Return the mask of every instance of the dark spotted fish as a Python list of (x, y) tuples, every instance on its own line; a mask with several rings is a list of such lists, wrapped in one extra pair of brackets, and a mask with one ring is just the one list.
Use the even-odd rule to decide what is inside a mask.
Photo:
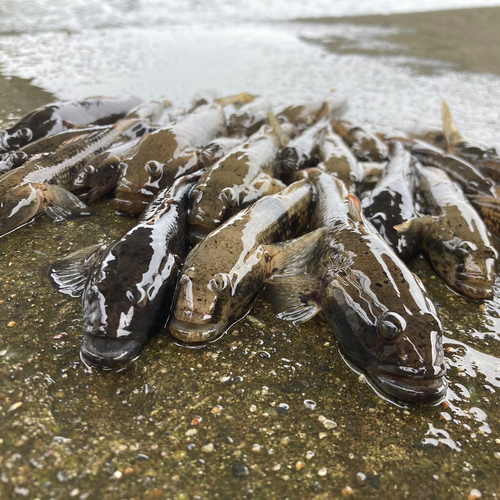
[(419, 247), (418, 242), (410, 236), (398, 233), (394, 228), (395, 225), (401, 224), (417, 216), (414, 199), (415, 195), (415, 177), (414, 166), (416, 161), (401, 143), (392, 144), (391, 158), (386, 169), (386, 174), (371, 191), (365, 192), (361, 201), (364, 215), (373, 225), (384, 239), (403, 260), (407, 260), (415, 254)]
[(81, 100), (56, 102), (35, 110), (24, 117), (13, 126), (0, 133), (0, 152), (16, 149), (46, 136), (57, 134), (69, 128), (85, 126), (90, 124), (99, 125), (106, 125), (113, 124), (142, 102), (139, 98), (133, 97), (122, 99), (97, 97)]
[(190, 240), (195, 243), (205, 236), (238, 211), (266, 195), (277, 193), (286, 186), (276, 178), (279, 174), (279, 166), (278, 157), (281, 144), (279, 136), (270, 125), (263, 125), (259, 132), (253, 135), (245, 142), (241, 146), (237, 147), (211, 167), (203, 174), (192, 193), (192, 205), (189, 217), (190, 229)]
[(252, 299), (262, 285), (265, 278), (269, 276), (270, 271), (262, 246), (295, 236), (307, 226), (313, 196), (311, 184), (304, 179), (292, 184), (278, 194), (267, 196), (235, 215), (201, 241), (188, 255), (178, 285), (177, 297), (169, 323), (169, 331), (175, 337), (185, 342), (204, 342), (218, 337), (233, 323), (239, 319), (248, 311)]
[(44, 155), (36, 156), (18, 168), (7, 173), (0, 177), (0, 235), (6, 234), (22, 225), (44, 211), (56, 220), (63, 219), (71, 215), (89, 215), (88, 209), (79, 199), (67, 190), (78, 169), (122, 137), (125, 132), (137, 124), (137, 120), (122, 120), (109, 129), (82, 136), (64, 144), (54, 152)]
[(105, 367), (122, 366), (136, 357), (149, 338), (164, 326), (169, 314), (179, 271), (185, 256), (187, 229), (187, 215), (190, 192), (197, 178), (190, 176), (178, 179), (171, 188), (160, 192), (133, 228), (109, 245), (91, 247), (76, 252), (64, 259), (53, 263), (49, 270), (49, 276), (59, 290), (72, 296), (82, 295), (83, 327), (85, 336), (81, 348), (82, 357), (88, 363)]
[(297, 239), (264, 247), (273, 269), (268, 285), (267, 293), (281, 313), (279, 317), (297, 324), (307, 320), (322, 311), (338, 339), (344, 356), (358, 371), (362, 370), (373, 387), (388, 397), (402, 402), (436, 404), (443, 399), (447, 388), (442, 341), (442, 327), (434, 306), (420, 281), (404, 264), (374, 229), (363, 221), (360, 202), (354, 195), (348, 194), (342, 182), (328, 174), (311, 172), (310, 177), (316, 188), (318, 198), (312, 221), (313, 232)]
[(497, 253), (490, 240), (486, 226), (480, 216), (467, 200), (462, 191), (449, 177), (444, 171), (430, 167), (418, 169), (420, 190), (423, 198), (426, 215), (416, 218), (395, 227), (402, 234), (408, 234), (420, 238), (422, 248), (427, 254), (436, 272), (457, 292), (474, 299), (485, 299), (493, 296), (493, 285), (495, 277), (495, 264)]
[(123, 159), (122, 174), (115, 192), (113, 205), (121, 211), (133, 214), (141, 213), (159, 191), (171, 185), (176, 178), (193, 172), (199, 169), (198, 156), (198, 151), (226, 131), (226, 119), (222, 107), (218, 104), (208, 104), (199, 106), (192, 112), (180, 118), (174, 123), (145, 135), (136, 145), (129, 155)]
[(379, 139), (376, 135), (369, 133), (360, 127), (356, 126), (345, 120), (335, 120), (333, 123), (334, 132), (341, 136), (342, 138), (349, 146), (358, 160), (372, 162), (383, 162), (389, 157), (387, 147), (384, 142)]

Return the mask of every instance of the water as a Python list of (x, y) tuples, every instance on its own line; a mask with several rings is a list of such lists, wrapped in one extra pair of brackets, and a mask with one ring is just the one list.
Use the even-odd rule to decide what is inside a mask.
[[(400, 409), (379, 398), (341, 359), (332, 333), (320, 318), (295, 329), (276, 319), (264, 299), (258, 299), (249, 315), (220, 340), (198, 351), (178, 347), (164, 334), (154, 339), (134, 365), (120, 374), (87, 369), (77, 357), (81, 336), (80, 303), (51, 290), (42, 272), (47, 263), (83, 246), (113, 239), (135, 222), (112, 212), (108, 200), (97, 204), (95, 217), (56, 224), (43, 217), (0, 240), (0, 488), (1, 498), (216, 498), (333, 498), (355, 494), (355, 498), (466, 498), (479, 490), (485, 498), (497, 498), (500, 488), (496, 472), (500, 458), (498, 394), (500, 389), (499, 299), (476, 303), (453, 294), (421, 258), (412, 264), (432, 294), (446, 329), (450, 387), (447, 401), (437, 409)], [(440, 98), (446, 98), (464, 135), (500, 145), (495, 129), (500, 115), (498, 70), (475, 72), (450, 57), (429, 50), (424, 57), (409, 49), (412, 35), (420, 48), (426, 41), (414, 29), (388, 22), (366, 25), (347, 20), (332, 22), (292, 21), (296, 18), (418, 10), (496, 4), (500, 2), (376, 2), (315, 2), (250, 2), (242, 6), (228, 1), (200, 2), (39, 1), (21, 9), (16, 1), (3, 1), (0, 6), (0, 119), (6, 123), (53, 99), (134, 93), (145, 98), (167, 98), (182, 106), (201, 88), (214, 88), (223, 95), (246, 91), (267, 95), (276, 106), (330, 92), (331, 87), (350, 98), (348, 117), (374, 130), (393, 132), (411, 127), (415, 121), (439, 124)], [(438, 33), (444, 26), (434, 13), (426, 20)], [(470, 58), (481, 59), (485, 45)], [(488, 26), (471, 27), (476, 34)], [(495, 288), (500, 297), (499, 279)]]

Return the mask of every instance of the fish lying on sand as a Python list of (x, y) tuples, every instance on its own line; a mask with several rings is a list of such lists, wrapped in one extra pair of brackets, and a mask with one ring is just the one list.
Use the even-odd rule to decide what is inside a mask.
[(267, 196), (235, 215), (210, 234), (191, 251), (187, 258), (179, 281), (175, 304), (169, 322), (169, 331), (176, 338), (188, 343), (209, 341), (218, 337), (247, 312), (254, 296), (262, 286), (265, 278), (269, 276), (270, 270), (262, 246), (295, 236), (307, 226), (313, 195), (312, 186), (305, 179), (292, 184), (278, 194)]
[(99, 245), (78, 251), (50, 266), (49, 275), (59, 290), (72, 296), (82, 295), (83, 327), (85, 335), (81, 349), (82, 358), (91, 364), (107, 367), (121, 366), (136, 357), (150, 336), (163, 327), (168, 317), (179, 271), (186, 253), (187, 217), (190, 193), (197, 179), (194, 175), (179, 178), (169, 190), (161, 191), (140, 218), (135, 226), (109, 245)]
[(497, 253), (489, 237), (487, 228), (478, 213), (467, 200), (462, 191), (449, 177), (444, 171), (430, 167), (422, 167), (417, 169), (419, 177), (419, 189), (423, 198), (425, 215), (417, 217), (397, 226), (397, 231), (420, 239), (422, 248), (427, 254), (435, 270), (453, 289), (466, 296), (475, 299), (485, 299), (493, 296), (493, 285), (495, 277), (495, 264)]
[(46, 136), (53, 135), (68, 129), (92, 124), (97, 125), (105, 125), (112, 124), (124, 117), (131, 110), (141, 104), (142, 100), (135, 97), (120, 99), (95, 97), (83, 100), (63, 101), (50, 104), (31, 112), (14, 125), (0, 133), (0, 152), (16, 149)]
[(88, 215), (89, 211), (84, 203), (67, 190), (78, 169), (111, 145), (121, 137), (128, 130), (137, 124), (137, 120), (122, 120), (107, 130), (95, 132), (65, 143), (54, 152), (46, 155), (37, 155), (18, 168), (7, 173), (0, 177), (0, 236), (13, 230), (27, 222), (40, 213), (44, 212), (56, 220), (64, 219), (72, 215)]
[(359, 201), (354, 195), (348, 194), (342, 182), (331, 176), (313, 169), (308, 174), (316, 188), (318, 201), (312, 219), (312, 227), (317, 229), (297, 239), (263, 247), (272, 268), (266, 293), (281, 312), (280, 317), (297, 324), (307, 320), (322, 311), (335, 332), (344, 355), (358, 370), (362, 370), (378, 391), (404, 402), (437, 404), (444, 397), (447, 387), (442, 341), (442, 327), (434, 306), (420, 281), (405, 265), (375, 230), (364, 222)]

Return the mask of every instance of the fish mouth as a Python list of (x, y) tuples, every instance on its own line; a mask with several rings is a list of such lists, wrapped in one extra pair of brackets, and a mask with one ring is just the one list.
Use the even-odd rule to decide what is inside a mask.
[(456, 281), (455, 287), (459, 292), (463, 294), (469, 298), (478, 299), (485, 299), (493, 297), (493, 288), (491, 283), (485, 280), (483, 276), (477, 276), (477, 278), (474, 278), (469, 275), (465, 276), (460, 276)]
[(107, 338), (85, 335), (81, 347), (80, 352), (83, 360), (88, 364), (105, 368), (112, 368), (121, 367), (130, 362), (138, 356), (145, 342), (136, 339), (118, 338)]
[(402, 402), (416, 404), (430, 405), (434, 406), (438, 404), (445, 398), (448, 387), (448, 382), (444, 376), (445, 372), (445, 367), (435, 367), (436, 374), (431, 374), (427, 372), (421, 372), (404, 367), (382, 366), (375, 367), (367, 367), (366, 372), (370, 380), (375, 386), (375, 388), (383, 392), (383, 394)]
[(176, 319), (172, 319), (168, 328), (172, 336), (184, 342), (189, 343), (205, 342), (216, 339), (226, 331), (228, 325), (222, 324), (205, 324), (193, 323)]

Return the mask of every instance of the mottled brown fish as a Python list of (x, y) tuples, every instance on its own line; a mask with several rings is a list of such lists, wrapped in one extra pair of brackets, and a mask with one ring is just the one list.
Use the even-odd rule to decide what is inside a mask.
[(232, 324), (248, 311), (252, 299), (262, 285), (265, 278), (269, 276), (270, 271), (262, 246), (295, 236), (307, 227), (313, 195), (311, 184), (304, 179), (291, 185), (276, 195), (267, 196), (237, 214), (211, 233), (192, 250), (186, 260), (178, 286), (176, 302), (169, 323), (169, 331), (175, 337), (186, 342), (204, 342), (218, 337)]
[(286, 186), (276, 178), (279, 174), (279, 165), (278, 158), (280, 146), (279, 137), (271, 126), (263, 125), (259, 132), (253, 135), (244, 143), (233, 150), (204, 173), (192, 193), (192, 204), (189, 217), (191, 242), (194, 243), (200, 240), (226, 220), (244, 207), (267, 195), (277, 193)]
[(422, 167), (418, 169), (419, 175), (419, 188), (423, 197), (426, 215), (411, 220), (395, 227), (401, 233), (421, 237), (421, 246), (428, 256), (435, 270), (455, 291), (474, 299), (485, 299), (493, 296), (493, 286), (495, 275), (495, 264), (497, 253), (489, 238), (488, 231), (482, 219), (465, 197), (461, 189), (453, 182), (444, 171), (430, 167)]
[(366, 131), (360, 127), (356, 126), (345, 120), (334, 120), (333, 125), (334, 130), (349, 146), (358, 160), (373, 162), (382, 162), (389, 158), (387, 147), (384, 142), (380, 140), (377, 136)]
[(173, 124), (162, 128), (144, 136), (135, 147), (129, 156), (123, 159), (123, 172), (116, 190), (113, 205), (119, 210), (127, 213), (136, 214), (142, 212), (160, 190), (171, 185), (176, 178), (193, 172), (199, 169), (198, 158), (198, 151), (226, 131), (226, 120), (222, 107), (216, 103), (197, 107), (194, 111), (180, 118)]
[(346, 184), (348, 190), (356, 192), (357, 186), (364, 181), (365, 175), (365, 171), (356, 159), (356, 158), (343, 141), (341, 137), (334, 132), (331, 125), (327, 125), (319, 145), (319, 154), (320, 162), (317, 167), (328, 173), (336, 176)]
[(280, 317), (296, 324), (306, 321), (322, 310), (339, 341), (343, 355), (357, 371), (362, 371), (371, 385), (380, 393), (402, 402), (436, 404), (444, 398), (447, 388), (442, 340), (443, 330), (435, 309), (421, 282), (404, 264), (374, 229), (363, 221), (360, 202), (354, 195), (348, 194), (342, 182), (327, 174), (311, 170), (310, 177), (316, 188), (317, 203), (312, 220), (313, 232), (294, 240), (264, 247), (273, 270), (268, 282), (267, 294), (281, 312)]
[(88, 363), (105, 367), (115, 367), (122, 366), (136, 357), (149, 338), (164, 326), (169, 314), (179, 271), (186, 253), (187, 214), (189, 203), (189, 195), (196, 179), (192, 176), (178, 179), (170, 189), (160, 192), (141, 217), (135, 226), (109, 245), (91, 247), (78, 251), (50, 266), (49, 275), (59, 290), (72, 296), (82, 295), (83, 329), (85, 335), (81, 348), (82, 357)]
[(14, 125), (0, 133), (0, 152), (7, 151), (21, 147), (28, 143), (49, 135), (53, 135), (73, 127), (79, 127), (92, 124), (97, 125), (113, 124), (142, 102), (139, 98), (133, 97), (122, 99), (96, 97), (83, 100), (63, 101), (50, 104), (31, 112)]
[(385, 175), (372, 190), (365, 192), (361, 200), (364, 215), (373, 225), (384, 239), (403, 260), (407, 260), (415, 254), (418, 249), (418, 244), (415, 238), (408, 235), (398, 233), (394, 228), (395, 225), (401, 224), (417, 216), (414, 199), (415, 195), (415, 173), (414, 169), (416, 161), (400, 142), (391, 145), (391, 158), (387, 166)]
[(122, 120), (109, 129), (91, 134), (64, 144), (54, 152), (46, 155), (36, 156), (18, 168), (7, 173), (0, 177), (0, 235), (10, 232), (44, 211), (56, 220), (63, 219), (70, 215), (89, 215), (88, 209), (79, 199), (67, 190), (78, 169), (88, 162), (92, 157), (96, 156), (120, 138), (128, 130), (137, 124), (137, 120)]

